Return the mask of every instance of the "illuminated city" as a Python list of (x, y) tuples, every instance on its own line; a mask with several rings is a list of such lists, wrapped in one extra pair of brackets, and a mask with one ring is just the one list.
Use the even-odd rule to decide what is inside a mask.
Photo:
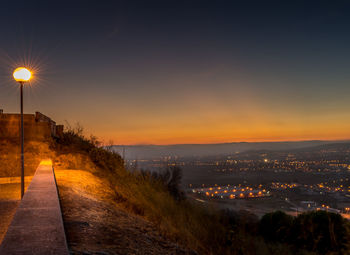
[(350, 203), (350, 146), (341, 143), (328, 145), (281, 151), (246, 151), (223, 155), (183, 157), (175, 155), (160, 157), (162, 158), (131, 159), (127, 162), (130, 168), (137, 167), (155, 170), (173, 166), (178, 166), (184, 169), (184, 185), (190, 197), (201, 203), (214, 203), (223, 208), (239, 208), (253, 212), (259, 215), (278, 209), (294, 215), (302, 212), (316, 210), (324, 210), (341, 213), (348, 218)]

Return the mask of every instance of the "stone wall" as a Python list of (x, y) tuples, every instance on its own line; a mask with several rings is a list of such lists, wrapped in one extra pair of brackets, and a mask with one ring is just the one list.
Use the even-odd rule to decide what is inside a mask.
[[(63, 132), (63, 126), (57, 126), (55, 122), (40, 112), (36, 112), (35, 114), (24, 114), (24, 136), (25, 140), (40, 140), (47, 139), (51, 137), (55, 137), (59, 135)], [(20, 114), (4, 113), (0, 109), (0, 138), (20, 138)], [(57, 130), (60, 132), (57, 135)]]

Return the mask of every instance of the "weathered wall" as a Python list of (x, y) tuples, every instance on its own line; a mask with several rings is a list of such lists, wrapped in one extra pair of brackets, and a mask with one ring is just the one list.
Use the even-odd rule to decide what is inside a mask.
[[(35, 114), (24, 114), (24, 136), (25, 140), (40, 140), (49, 138), (56, 135), (56, 123), (46, 116), (38, 112)], [(20, 138), (20, 114), (5, 114), (0, 111), (0, 138)]]

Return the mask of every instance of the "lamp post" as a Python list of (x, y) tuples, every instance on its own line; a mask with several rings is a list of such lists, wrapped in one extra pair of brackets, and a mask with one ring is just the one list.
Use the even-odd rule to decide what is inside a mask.
[(13, 74), (14, 79), (20, 84), (20, 101), (21, 121), (21, 126), (20, 130), (21, 134), (21, 199), (23, 198), (24, 192), (24, 135), (23, 114), (23, 91), (24, 83), (29, 81), (30, 80), (32, 75), (30, 71), (24, 67), (20, 67), (16, 69), (15, 70)]

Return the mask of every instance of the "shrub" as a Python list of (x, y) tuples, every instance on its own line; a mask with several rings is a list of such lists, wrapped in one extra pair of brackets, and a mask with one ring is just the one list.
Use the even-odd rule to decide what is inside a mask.
[(108, 169), (110, 171), (115, 171), (123, 166), (124, 162), (120, 155), (114, 152), (105, 150), (106, 149), (96, 147), (89, 150), (89, 155), (92, 161), (93, 162), (99, 167), (104, 169)]
[(266, 241), (284, 243), (292, 246), (294, 251), (301, 251), (305, 250), (313, 253), (322, 254), (349, 254), (348, 252), (350, 240), (349, 227), (349, 222), (340, 215), (323, 211), (316, 211), (304, 213), (294, 218), (294, 217), (287, 215), (284, 212), (278, 211), (273, 213), (269, 213), (263, 216), (259, 223), (259, 233)]
[(77, 152), (88, 152), (99, 145), (99, 143), (96, 138), (97, 137), (91, 136), (90, 139), (86, 138), (83, 134), (83, 129), (79, 124), (74, 128), (72, 128), (68, 123), (68, 126), (61, 136), (60, 137), (56, 139), (56, 142), (53, 147), (57, 151), (62, 153), (63, 152), (70, 152), (68, 153)]
[(153, 171), (153, 172), (145, 170), (140, 170), (139, 172), (135, 172), (135, 174), (139, 173), (144, 177), (142, 178), (148, 179), (152, 182), (157, 182), (161, 183), (173, 198), (178, 201), (186, 199), (185, 198), (185, 194), (181, 189), (182, 174), (182, 170), (180, 167), (174, 166), (173, 167), (169, 167), (162, 171), (158, 172)]
[(293, 217), (288, 215), (285, 213), (281, 211), (276, 211), (276, 212), (265, 214), (260, 221), (259, 226), (259, 232), (267, 241), (280, 242), (284, 242), (288, 239), (293, 222)]
[(87, 155), (94, 164), (102, 170), (115, 171), (118, 169), (122, 169), (124, 164), (123, 160), (120, 155), (110, 150), (99, 147), (101, 144), (94, 135), (89, 137), (91, 138), (86, 138), (83, 134), (83, 128), (78, 124), (74, 129), (68, 125), (68, 127), (63, 133), (61, 137), (57, 138), (56, 142), (53, 146), (58, 154), (65, 154), (78, 153), (82, 154)]
[(349, 249), (349, 243), (350, 239), (348, 221), (338, 214), (321, 211), (315, 211), (313, 212), (305, 213), (298, 216), (294, 221), (290, 241), (293, 244), (297, 247), (304, 248), (310, 251), (316, 252), (319, 254), (326, 254), (330, 252), (335, 252), (339, 254), (345, 254), (344, 252)]

